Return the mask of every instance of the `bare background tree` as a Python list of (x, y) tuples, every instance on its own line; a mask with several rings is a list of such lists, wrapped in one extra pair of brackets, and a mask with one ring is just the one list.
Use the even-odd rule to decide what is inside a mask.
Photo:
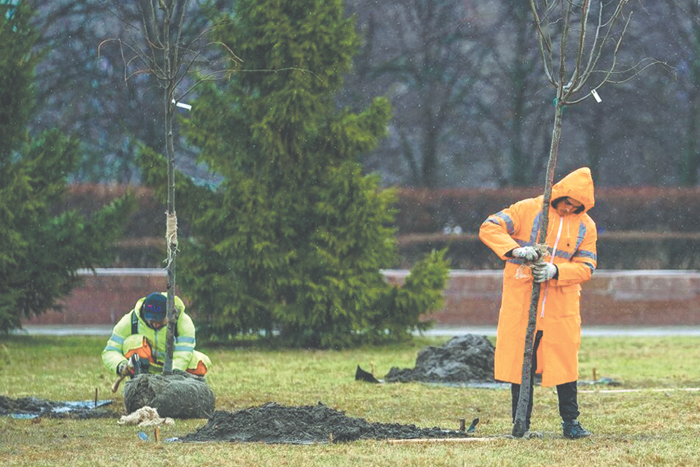
[(489, 176), (497, 186), (530, 186), (540, 179), (539, 175), (546, 163), (546, 151), (549, 135), (548, 127), (542, 124), (551, 113), (551, 97), (548, 88), (541, 80), (541, 69), (536, 37), (533, 30), (530, 7), (527, 3), (517, 0), (503, 0), (503, 7), (496, 11), (490, 24), (483, 28), (493, 33), (487, 35), (482, 45), (489, 50), (489, 55), (480, 71), (476, 91), (472, 97), (479, 111), (469, 121), (480, 121), (478, 137), (482, 143), (483, 151), (491, 162)]
[(368, 168), (379, 168), (390, 159), (392, 164), (399, 164), (404, 184), (434, 188), (444, 186), (442, 167), (464, 158), (464, 130), (470, 114), (475, 114), (476, 108), (469, 104), (468, 98), (477, 82), (477, 71), (481, 69), (489, 48), (479, 46), (479, 38), (485, 33), (466, 19), (469, 12), (462, 0), (403, 0), (388, 2), (373, 0), (359, 0), (351, 9), (359, 15), (365, 34), (364, 52), (358, 61), (357, 74), (351, 77), (349, 89), (366, 101), (374, 95), (387, 93), (391, 98), (395, 110), (388, 137), (377, 157), (368, 160)]
[[(33, 123), (34, 130), (56, 127), (79, 136), (83, 147), (83, 159), (78, 173), (74, 175), (74, 181), (87, 182), (107, 181), (121, 183), (140, 184), (140, 173), (136, 163), (136, 156), (140, 143), (155, 148), (164, 148), (162, 98), (152, 75), (134, 76), (129, 82), (125, 81), (119, 47), (102, 48), (99, 58), (96, 45), (107, 37), (123, 37), (129, 24), (140, 24), (140, 14), (136, 8), (121, 8), (121, 19), (110, 13), (109, 4), (104, 0), (33, 0), (37, 10), (34, 20), (41, 32), (41, 39), (37, 45), (46, 51), (46, 57), (37, 67), (37, 83), (39, 116)], [(221, 11), (231, 4), (222, 0), (192, 0), (187, 24), (183, 25), (182, 37), (184, 41), (190, 40), (204, 29), (208, 21), (205, 11)], [(209, 180), (207, 172), (194, 164), (191, 152), (184, 146), (178, 157), (178, 167), (196, 179)]]
[[(674, 104), (679, 106), (685, 118), (679, 119), (679, 127), (684, 134), (681, 140), (680, 156), (678, 177), (680, 186), (695, 186), (698, 182), (700, 163), (700, 6), (696, 0), (668, 0), (653, 6), (655, 12), (656, 30), (666, 32), (666, 38), (673, 46), (669, 52), (679, 57), (677, 94), (680, 99), (674, 99)], [(671, 29), (666, 25), (672, 24)]]
[[(459, 69), (461, 93), (447, 94), (445, 84), (432, 84), (451, 100), (449, 116), (437, 134), (437, 168), (431, 171), (438, 187), (485, 187), (540, 184), (550, 145), (553, 91), (537, 77), (537, 47), (528, 3), (514, 0), (427, 0), (395, 3), (372, 0), (347, 0), (348, 13), (357, 14), (357, 27), (364, 35), (364, 44), (348, 77), (341, 105), (360, 109), (374, 96), (385, 95), (391, 98), (395, 112), (389, 135), (377, 149), (363, 156), (365, 170), (381, 173), (385, 185), (419, 186), (422, 150), (429, 147), (427, 136), (436, 114), (424, 111), (426, 91), (420, 90), (407, 73), (387, 68), (387, 64), (413, 64), (417, 70), (420, 59), (418, 33), (429, 29), (426, 17), (418, 29), (408, 19), (420, 16), (418, 2), (437, 11), (449, 4), (453, 14), (448, 23), (434, 26), (431, 57), (437, 79), (447, 82), (449, 68)], [(692, 15), (694, 0), (634, 0), (635, 15), (619, 58), (651, 56), (661, 58), (678, 71), (678, 79), (660, 67), (651, 68), (639, 79), (602, 90), (602, 104), (589, 99), (564, 111), (564, 118), (576, 118), (576, 125), (566, 125), (562, 130), (569, 156), (557, 166), (559, 175), (584, 164), (592, 168), (598, 186), (697, 185), (698, 169), (693, 169), (692, 156), (700, 154), (695, 116), (700, 106), (694, 104), (693, 70), (697, 67), (697, 18)], [(74, 182), (97, 182), (140, 183), (140, 173), (134, 159), (140, 142), (152, 147), (164, 147), (162, 100), (151, 76), (137, 76), (127, 85), (124, 81), (118, 47), (104, 48), (98, 61), (95, 45), (106, 37), (118, 37), (126, 26), (106, 9), (103, 0), (30, 0), (38, 12), (33, 21), (42, 33), (41, 45), (47, 54), (37, 69), (38, 113), (31, 123), (32, 131), (55, 127), (80, 137), (83, 148), (81, 171), (73, 176)], [(189, 38), (201, 31), (208, 18), (205, 12), (230, 10), (234, 4), (220, 0), (191, 0), (191, 10), (183, 37)], [(213, 182), (205, 168), (194, 163), (194, 150), (181, 144), (176, 155), (179, 169), (202, 183)], [(401, 140), (408, 141), (418, 170), (412, 170)], [(134, 9), (129, 17), (129, 21), (139, 23), (138, 12)], [(430, 101), (434, 109), (448, 108)], [(450, 37), (460, 37), (458, 48)]]

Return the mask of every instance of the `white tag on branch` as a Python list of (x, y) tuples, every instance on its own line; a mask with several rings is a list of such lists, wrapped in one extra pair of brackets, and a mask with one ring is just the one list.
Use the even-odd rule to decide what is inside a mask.
[(187, 110), (191, 110), (192, 106), (181, 102), (176, 102), (173, 98), (172, 103), (173, 103), (178, 107), (183, 108)]
[(591, 93), (597, 102), (600, 103), (602, 102), (602, 100), (595, 89), (594, 88), (591, 92)]

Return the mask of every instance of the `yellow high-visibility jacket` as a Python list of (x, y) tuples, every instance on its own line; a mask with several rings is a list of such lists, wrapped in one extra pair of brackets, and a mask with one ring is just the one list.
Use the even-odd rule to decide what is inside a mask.
[[(140, 310), (145, 297), (138, 300), (133, 310), (122, 317), (114, 327), (111, 335), (102, 353), (103, 366), (115, 374), (119, 363), (125, 360), (125, 355), (131, 348), (125, 348), (133, 342), (140, 346), (142, 339), (135, 339), (126, 340), (133, 335), (140, 335), (146, 338), (151, 348), (155, 363), (151, 363), (151, 373), (161, 373), (165, 358), (166, 346), (167, 325), (157, 331), (149, 326), (141, 316)], [(196, 368), (198, 363), (202, 361), (208, 369), (211, 364), (209, 358), (205, 355), (194, 350), (196, 345), (195, 328), (191, 318), (185, 313), (185, 306), (182, 300), (175, 296), (175, 306), (178, 312), (178, 318), (174, 344), (173, 361), (173, 369), (183, 371)]]
[(544, 259), (553, 262), (558, 267), (558, 277), (541, 284), (534, 284), (530, 268), (524, 265), (521, 259), (505, 257), (506, 253), (518, 247), (537, 244), (541, 221), (543, 196), (520, 201), (489, 217), (480, 227), (479, 238), (505, 262), (502, 299), (498, 323), (495, 359), (495, 380), (521, 384), (526, 331), (533, 285), (541, 287), (536, 328), (544, 333), (537, 352), (537, 373), (542, 373), (542, 386), (553, 386), (578, 380), (578, 355), (581, 327), (580, 304), (581, 284), (589, 280), (597, 266), (597, 227), (587, 213), (595, 204), (593, 180), (589, 169), (584, 167), (573, 172), (552, 187), (551, 202), (564, 197), (570, 197), (584, 204), (584, 211), (561, 217), (550, 204), (546, 244), (553, 249), (553, 255)]

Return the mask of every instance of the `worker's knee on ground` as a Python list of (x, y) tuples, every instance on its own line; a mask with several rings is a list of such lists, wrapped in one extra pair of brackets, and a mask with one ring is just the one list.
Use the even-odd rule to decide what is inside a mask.
[(207, 372), (211, 365), (211, 361), (208, 356), (202, 353), (197, 351), (193, 351), (193, 354), (186, 372), (199, 376), (204, 376)]
[(123, 345), (123, 349), (124, 355), (127, 359), (136, 354), (141, 358), (146, 359), (152, 363), (156, 362), (153, 358), (151, 348), (145, 336), (137, 333), (126, 338)]

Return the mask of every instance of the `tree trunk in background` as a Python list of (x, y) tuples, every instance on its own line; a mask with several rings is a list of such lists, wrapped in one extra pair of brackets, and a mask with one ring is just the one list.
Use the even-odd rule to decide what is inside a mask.
[[(688, 106), (689, 112), (686, 124), (684, 144), (681, 155), (681, 161), (679, 178), (681, 186), (695, 186), (698, 181), (698, 170), (700, 163), (700, 149), (698, 146), (698, 114), (700, 111), (700, 94), (698, 91), (700, 84), (700, 45), (700, 26), (693, 22), (693, 49), (695, 52), (695, 57), (690, 64), (690, 77), (692, 85), (688, 92)], [(697, 18), (699, 9), (697, 3), (691, 1), (691, 13)]]
[(534, 63), (530, 60), (528, 36), (531, 36), (528, 4), (518, 1), (511, 6), (514, 15), (518, 20), (516, 24), (515, 51), (511, 76), (511, 81), (514, 93), (511, 98), (512, 106), (512, 121), (510, 147), (510, 185), (515, 186), (533, 186), (530, 177), (532, 167), (530, 163), (531, 158), (526, 154), (523, 143), (528, 137), (524, 133), (524, 120), (526, 116), (526, 110), (529, 90), (527, 78), (531, 71)]
[(698, 115), (698, 111), (697, 107), (698, 103), (698, 93), (694, 91), (691, 93), (689, 105), (690, 109), (686, 126), (685, 142), (681, 156), (682, 157), (680, 171), (680, 184), (683, 186), (696, 186), (698, 179), (697, 173), (698, 171), (700, 155), (698, 151), (697, 125)]
[(593, 180), (597, 180), (600, 169), (600, 164), (601, 156), (604, 150), (604, 140), (602, 136), (605, 127), (606, 117), (605, 107), (596, 104), (593, 111), (594, 118), (590, 120), (590, 125), (586, 140), (588, 168), (590, 168)]

